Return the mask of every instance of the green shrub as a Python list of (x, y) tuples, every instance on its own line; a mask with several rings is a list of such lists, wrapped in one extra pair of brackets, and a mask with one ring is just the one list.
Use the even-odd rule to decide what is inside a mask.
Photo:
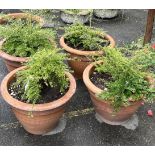
[[(0, 48), (3, 50), (7, 53), (14, 56), (21, 57), (28, 57), (34, 54), (39, 50), (43, 49), (44, 48), (52, 48), (56, 46), (54, 41), (55, 35), (54, 31), (47, 29), (41, 29), (39, 25), (33, 25), (33, 23), (31, 21), (27, 20), (23, 23), (21, 20), (17, 20), (13, 22), (10, 23), (10, 24), (3, 26), (5, 25), (0, 25), (0, 36), (6, 39), (2, 47)], [(49, 40), (49, 37), (52, 41), (52, 44)], [(26, 21), (26, 25), (25, 23)]]
[(94, 11), (90, 9), (66, 9), (62, 10), (62, 11), (68, 14), (79, 15), (83, 15), (90, 14)]
[(22, 9), (23, 12), (28, 13), (35, 15), (41, 16), (51, 14), (53, 10), (51, 9), (52, 10), (48, 9)]
[(125, 43), (127, 44), (124, 43), (122, 47), (119, 47), (119, 48), (121, 52), (122, 53), (126, 56), (132, 56), (132, 54), (133, 54), (135, 50), (139, 50), (143, 48), (143, 38), (140, 38), (136, 40), (131, 42), (132, 43)]
[(149, 45), (145, 45), (142, 49), (134, 51), (132, 55), (132, 61), (138, 64), (141, 69), (141, 70), (155, 73), (155, 49), (154, 49), (148, 44)]
[(71, 14), (77, 14), (81, 12), (81, 9), (65, 9), (67, 10), (62, 10), (65, 12)]
[(149, 43), (144, 45), (143, 44), (143, 40), (144, 39), (140, 38), (135, 41), (133, 41), (129, 44), (123, 45), (125, 46), (120, 48), (120, 49), (123, 54), (125, 54), (125, 56), (130, 56), (131, 59), (132, 57), (133, 62), (134, 64), (134, 62), (138, 64), (140, 65), (138, 66), (142, 68), (141, 69), (145, 71), (149, 71), (150, 73), (150, 71), (155, 73), (155, 49), (153, 49)]
[(44, 18), (45, 22), (47, 19), (47, 22), (52, 21), (57, 18), (59, 18), (54, 14), (55, 10), (53, 9), (23, 9), (21, 10), (25, 13), (28, 13), (34, 15), (40, 16), (40, 17)]
[(68, 79), (65, 74), (65, 71), (69, 71), (67, 65), (63, 62), (66, 58), (66, 55), (62, 53), (59, 53), (59, 49), (44, 49), (36, 53), (31, 57), (30, 58), (29, 62), (27, 63), (26, 64), (27, 69), (23, 70), (17, 72), (16, 77), (16, 81), (17, 82), (13, 83), (13, 87), (17, 87), (17, 89), (20, 85), (20, 92), (18, 92), (22, 94), (22, 99), (26, 100), (27, 102), (36, 103), (39, 99), (41, 96), (41, 91), (43, 88), (43, 84), (52, 88), (58, 87), (60, 91), (61, 92), (62, 92), (68, 87), (69, 83)]
[(77, 24), (73, 24), (70, 26), (65, 28), (65, 34), (64, 36), (66, 40), (70, 43), (73, 48), (76, 48), (81, 47), (83, 51), (84, 50), (90, 50), (88, 51), (98, 50), (102, 49), (103, 44), (108, 44), (108, 41), (100, 37), (102, 36), (100, 35), (104, 36), (105, 34), (106, 33), (100, 30), (101, 29), (94, 28), (87, 26), (85, 26), (79, 23), (75, 23)]
[(124, 56), (123, 55), (118, 48), (105, 48), (105, 54), (106, 55), (99, 59), (103, 61), (103, 63), (96, 65), (96, 69), (95, 70), (100, 73), (106, 73), (112, 76), (111, 82), (110, 80), (106, 82), (107, 90), (105, 90), (100, 94), (98, 94), (98, 97), (104, 100), (106, 100), (110, 101), (115, 110), (119, 110), (119, 108), (123, 106), (127, 106), (131, 104), (132, 103), (128, 101), (131, 100), (139, 100), (143, 98), (144, 100), (153, 101), (155, 98), (155, 88), (150, 88), (150, 83), (146, 80), (146, 76), (151, 73), (147, 72), (144, 71), (139, 63), (139, 62), (135, 61), (135, 58), (128, 58)]

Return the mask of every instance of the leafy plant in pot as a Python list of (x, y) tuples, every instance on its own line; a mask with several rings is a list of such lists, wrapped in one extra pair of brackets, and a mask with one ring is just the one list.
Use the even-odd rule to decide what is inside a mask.
[(130, 57), (134, 57), (134, 61), (140, 64), (141, 64), (142, 69), (145, 70), (149, 70), (149, 72), (151, 72), (155, 73), (155, 49), (150, 43), (143, 45), (143, 38), (140, 38), (135, 41), (130, 42), (132, 43), (126, 44), (125, 43), (125, 47), (121, 48), (120, 49), (122, 53), (126, 56)]
[[(46, 23), (41, 26), (44, 28), (45, 28), (49, 27), (49, 24), (48, 23), (52, 22), (53, 24), (53, 20), (57, 18), (56, 14), (54, 13), (58, 13), (61, 11), (58, 9), (22, 9), (22, 12), (30, 14), (41, 17), (44, 19), (44, 23)], [(50, 23), (51, 26), (50, 27), (54, 27), (54, 24), (51, 25)]]
[[(115, 48), (105, 48), (105, 55), (98, 61), (89, 65), (84, 71), (83, 76), (83, 80), (89, 92), (97, 113), (101, 116), (106, 123), (113, 125), (118, 125), (127, 120), (132, 116), (141, 105), (145, 101), (155, 101), (155, 81), (154, 79), (155, 75), (148, 70), (144, 70), (143, 65), (138, 62), (140, 61), (135, 61), (135, 57), (129, 58), (123, 56), (119, 49)], [(144, 56), (138, 55), (142, 57)]]
[(103, 32), (102, 30), (94, 28), (87, 26), (82, 25), (82, 24), (77, 23), (65, 28), (65, 34), (60, 39), (60, 44), (63, 49), (70, 54), (70, 60), (68, 60), (68, 63), (70, 67), (74, 70), (74, 74), (76, 78), (82, 78), (82, 76), (83, 72), (87, 65), (91, 63), (93, 59), (91, 58), (94, 56), (98, 55), (102, 55), (103, 53), (104, 52), (100, 50), (105, 46), (115, 47), (115, 42), (113, 38), (109, 35)]
[(19, 20), (17, 20), (8, 25), (2, 26), (4, 25), (0, 25), (0, 36), (3, 37), (3, 40), (1, 40), (0, 45), (0, 50), (1, 48), (0, 55), (4, 60), (9, 71), (11, 71), (23, 65), (22, 64), (22, 63), (27, 61), (29, 57), (36, 53), (39, 50), (45, 48), (51, 48), (51, 49), (56, 47), (56, 44), (54, 40), (55, 38), (55, 32), (51, 30), (47, 29), (41, 29), (39, 25), (35, 25), (35, 26), (30, 22), (32, 21), (26, 21), (25, 20), (26, 24), (22, 22)]
[(94, 10), (88, 9), (64, 9), (66, 10), (61, 10), (61, 18), (63, 22), (64, 20), (64, 22), (69, 24), (78, 23), (82, 23), (82, 24), (86, 23), (90, 21), (91, 23), (92, 11)]
[(66, 58), (66, 55), (62, 53), (59, 53), (59, 49), (43, 49), (32, 56), (25, 66), (19, 68), (14, 70), (7, 75), (3, 80), (1, 84), (1, 92), (2, 96), (7, 103), (11, 106), (14, 113), (19, 121), (25, 129), (27, 131), (33, 134), (41, 135), (46, 133), (50, 131), (55, 128), (63, 114), (65, 110), (66, 105), (68, 101), (73, 95), (76, 89), (76, 82), (73, 76), (69, 72), (67, 65), (63, 62)]
[(10, 22), (14, 22), (12, 21), (19, 20), (20, 18), (21, 21), (28, 20), (32, 22), (34, 22), (40, 25), (41, 26), (45, 25), (44, 24), (44, 22), (43, 18), (39, 17), (41, 16), (34, 15), (27, 13), (13, 13), (9, 14), (4, 14), (0, 16), (0, 24), (8, 24)]

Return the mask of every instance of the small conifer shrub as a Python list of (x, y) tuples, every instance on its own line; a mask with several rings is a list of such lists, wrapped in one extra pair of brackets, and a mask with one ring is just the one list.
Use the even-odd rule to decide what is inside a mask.
[(74, 23), (76, 24), (72, 24), (72, 25), (65, 28), (65, 34), (64, 36), (66, 41), (74, 48), (81, 48), (83, 50), (93, 51), (94, 50), (99, 50), (103, 48), (103, 46), (106, 46), (110, 43), (105, 39), (104, 38), (105, 34), (106, 33), (101, 30), (96, 28), (89, 27), (79, 23)]
[(69, 71), (67, 66), (64, 62), (65, 58), (66, 60), (66, 55), (62, 53), (58, 52), (61, 50), (54, 48), (56, 49), (44, 49), (34, 54), (26, 64), (26, 69), (18, 71), (16, 75), (16, 80), (13, 84), (12, 82), (12, 87), (16, 88), (20, 88), (19, 94), (22, 94), (22, 99), (34, 104), (39, 100), (41, 96), (41, 92), (43, 88), (43, 85), (49, 86), (52, 88), (59, 88), (60, 93), (61, 92), (65, 92), (63, 91), (68, 88), (69, 84), (69, 80), (66, 76), (65, 72)]
[(36, 53), (38, 51), (45, 48), (54, 48), (56, 45), (54, 40), (55, 38), (55, 32), (51, 30), (47, 29), (41, 29), (39, 25), (33, 25), (32, 21), (26, 20), (26, 24), (20, 21), (22, 20), (16, 20), (7, 25), (0, 25), (0, 37), (3, 37), (5, 41), (4, 42), (1, 48), (4, 51), (10, 55), (18, 57), (29, 57)]
[(143, 99), (147, 101), (153, 102), (155, 99), (155, 87), (150, 87), (150, 83), (147, 78), (149, 76), (155, 77), (155, 75), (147, 70), (147, 64), (149, 65), (148, 59), (149, 61), (150, 59), (149, 54), (146, 58), (146, 56), (144, 53), (145, 61), (144, 65), (140, 63), (142, 59), (144, 62), (143, 55), (141, 55), (140, 60), (135, 60), (136, 57), (129, 58), (124, 56), (123, 55), (118, 48), (107, 48), (109, 47), (105, 48), (104, 47), (105, 55), (106, 56), (100, 57), (100, 60), (104, 63), (97, 64), (95, 68), (96, 72), (104, 74), (107, 74), (111, 76), (111, 80), (110, 81), (106, 81), (106, 90), (99, 94), (97, 94), (98, 97), (104, 100), (110, 101), (110, 102), (116, 111), (117, 110), (121, 107), (130, 105), (132, 103), (129, 101), (137, 101)]

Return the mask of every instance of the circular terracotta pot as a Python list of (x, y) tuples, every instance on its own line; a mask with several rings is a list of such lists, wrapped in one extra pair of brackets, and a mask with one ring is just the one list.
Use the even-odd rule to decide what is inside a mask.
[[(27, 62), (29, 58), (27, 57), (18, 57), (10, 55), (5, 52), (1, 50), (0, 51), (0, 57), (3, 58), (4, 61), (9, 72), (10, 72), (15, 69), (20, 67), (23, 66), (23, 63)], [(1, 40), (0, 43), (0, 48), (1, 48), (4, 42), (4, 40)], [(54, 45), (55, 46), (56, 46), (53, 40), (51, 39), (49, 39), (52, 45), (53, 43)]]
[[(68, 77), (70, 82), (69, 89), (64, 96), (63, 96), (57, 100), (56, 100), (52, 102), (41, 104), (35, 104), (35, 105), (22, 102), (14, 98), (9, 94), (8, 89), (9, 83), (13, 80), (14, 80), (16, 72), (20, 70), (25, 69), (25, 66), (23, 66), (9, 73), (3, 80), (1, 84), (1, 94), (5, 101), (11, 106), (14, 113), (16, 117), (22, 125), (27, 132), (38, 135), (44, 134), (50, 131), (55, 128), (63, 114), (67, 103), (76, 91), (76, 82), (74, 78), (70, 73), (66, 72), (66, 76)], [(29, 112), (31, 112), (33, 117), (31, 117), (29, 116)]]
[[(113, 125), (118, 125), (124, 122), (130, 118), (137, 110), (142, 104), (143, 100), (135, 101), (131, 101), (130, 100), (131, 104), (130, 106), (119, 108), (121, 109), (117, 112), (114, 112), (114, 108), (110, 105), (110, 102), (103, 100), (102, 100), (95, 95), (98, 94), (104, 91), (94, 85), (91, 81), (90, 78), (90, 76), (93, 72), (95, 68), (94, 65), (94, 63), (93, 63), (86, 67), (86, 68), (83, 73), (83, 80), (90, 94), (90, 96), (95, 108), (95, 111), (102, 117), (104, 122)], [(155, 82), (154, 80), (152, 81), (148, 80), (153, 84)]]
[[(69, 66), (73, 69), (74, 73), (74, 76), (78, 79), (82, 79), (83, 72), (84, 70), (92, 61), (89, 57), (95, 55), (99, 55), (104, 53), (101, 51), (84, 51), (78, 50), (68, 46), (65, 42), (65, 40), (63, 36), (60, 39), (60, 44), (63, 49), (70, 54), (70, 56), (71, 60), (68, 60), (68, 62)], [(110, 41), (110, 45), (109, 46), (113, 48), (114, 46), (115, 48), (115, 41), (110, 35), (106, 34), (105, 36), (101, 36), (104, 38)]]
[(39, 23), (40, 26), (43, 26), (44, 25), (44, 21), (43, 18), (39, 17), (40, 16), (33, 15), (26, 13), (13, 13), (5, 15), (1, 17), (0, 18), (0, 24), (3, 24), (7, 23), (8, 19), (6, 18), (17, 19), (31, 19), (33, 21), (37, 21), (35, 22)]

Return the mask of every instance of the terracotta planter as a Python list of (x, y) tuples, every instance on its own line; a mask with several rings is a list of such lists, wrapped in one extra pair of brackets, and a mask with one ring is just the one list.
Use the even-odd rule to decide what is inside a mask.
[[(26, 58), (22, 57), (18, 57), (12, 56), (2, 51), (0, 51), (0, 57), (3, 58), (4, 61), (9, 72), (11, 72), (13, 70), (22, 66), (22, 62), (23, 63), (28, 61), (28, 57)], [(2, 40), (0, 43), (0, 48), (2, 46), (3, 42)]]
[[(18, 57), (12, 56), (1, 50), (0, 51), (0, 57), (3, 58), (4, 61), (9, 72), (10, 72), (15, 69), (20, 67), (23, 66), (23, 63), (27, 62), (29, 58), (27, 57)], [(1, 48), (4, 42), (4, 40), (0, 41), (0, 48)], [(51, 39), (49, 39), (52, 45), (53, 43), (54, 45), (55, 46), (56, 46), (53, 40)]]
[[(26, 62), (28, 59), (29, 58), (19, 57), (12, 56), (2, 51), (0, 51), (0, 56), (3, 58), (9, 72), (13, 70), (22, 66), (22, 63)], [(0, 17), (0, 24), (4, 24), (7, 23), (7, 18), (18, 19), (33, 19), (31, 20), (35, 21), (41, 25), (39, 26), (43, 26), (44, 22), (44, 21), (41, 17), (34, 15), (30, 16), (30, 14), (22, 13), (10, 13), (12, 14), (8, 14), (4, 16)], [(4, 41), (1, 41), (0, 44), (1, 47)]]
[[(82, 79), (82, 75), (84, 70), (92, 61), (89, 57), (95, 55), (103, 54), (103, 52), (99, 51), (82, 51), (75, 49), (72, 48), (68, 46), (65, 42), (65, 40), (63, 36), (60, 39), (60, 44), (63, 49), (70, 54), (70, 58), (75, 59), (73, 60), (68, 60), (68, 62), (69, 66), (73, 69), (74, 73), (74, 76), (78, 79)], [(114, 46), (115, 48), (115, 42), (113, 38), (109, 35), (106, 35), (102, 37), (110, 41), (110, 45), (109, 46), (113, 48)]]
[(39, 23), (40, 26), (43, 26), (44, 25), (44, 21), (43, 18), (42, 18), (38, 16), (25, 13), (13, 13), (5, 15), (1, 17), (0, 18), (0, 24), (4, 24), (7, 23), (8, 19), (7, 21), (7, 18), (18, 19), (32, 19), (32, 21), (37, 21), (35, 22)]
[[(7, 103), (11, 106), (14, 113), (16, 117), (22, 125), (27, 132), (38, 135), (44, 134), (50, 131), (55, 128), (63, 114), (65, 110), (65, 107), (68, 101), (73, 95), (75, 93), (76, 87), (76, 82), (74, 78), (70, 73), (66, 72), (66, 76), (69, 78), (70, 84), (69, 89), (65, 95), (57, 100), (54, 101), (49, 103), (39, 104), (34, 105), (25, 103), (18, 100), (14, 98), (9, 94), (8, 90), (8, 86), (9, 84), (15, 77), (16, 72), (25, 68), (25, 66), (20, 68), (19, 68), (9, 73), (3, 80), (1, 84), (1, 92), (2, 96)], [(28, 116), (28, 113), (32, 111), (33, 117)]]
[[(88, 66), (87, 67), (84, 71), (83, 76), (83, 80), (90, 94), (90, 96), (95, 108), (95, 111), (102, 117), (104, 122), (113, 125), (118, 125), (129, 119), (137, 110), (142, 104), (143, 100), (135, 101), (129, 101), (132, 103), (131, 105), (126, 107), (122, 107), (118, 112), (114, 112), (114, 110), (112, 106), (111, 107), (110, 102), (102, 100), (97, 97), (96, 98), (96, 94), (98, 94), (102, 92), (102, 90), (94, 85), (90, 80), (90, 76), (94, 70), (94, 65), (93, 63)], [(155, 81), (153, 80), (154, 81), (149, 81), (153, 84)]]
[(84, 23), (82, 24), (89, 22), (90, 18), (90, 16), (91, 10), (84, 10), (78, 13), (79, 14), (74, 14), (68, 11), (68, 12), (65, 10), (61, 10), (61, 16), (60, 16), (63, 22), (70, 24), (78, 22), (79, 23)]

